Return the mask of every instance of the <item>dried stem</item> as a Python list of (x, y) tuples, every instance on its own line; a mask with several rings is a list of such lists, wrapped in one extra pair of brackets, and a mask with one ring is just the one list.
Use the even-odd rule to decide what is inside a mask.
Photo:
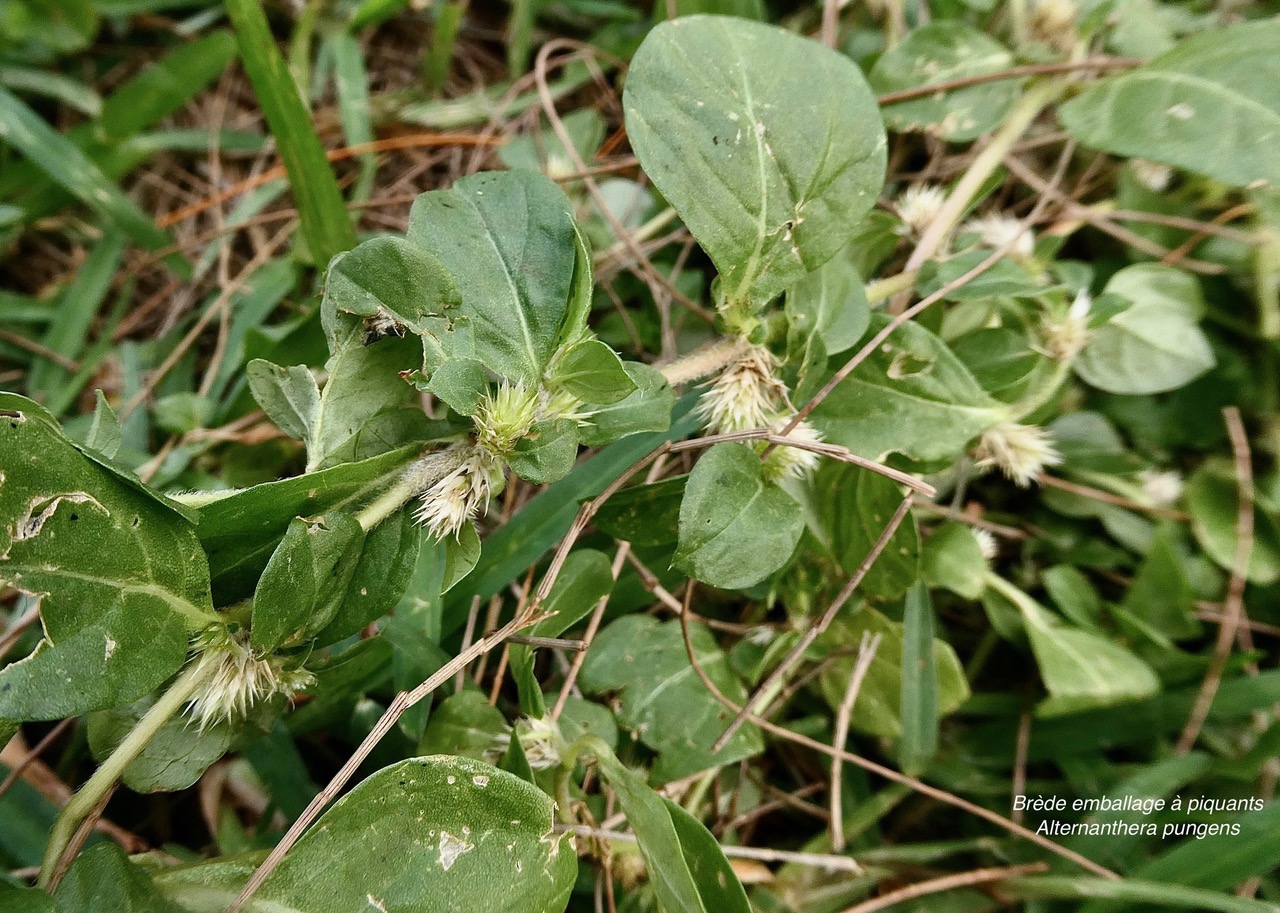
[(1229, 406), (1223, 412), (1234, 456), (1238, 481), (1238, 510), (1236, 528), (1236, 547), (1224, 605), (1223, 619), (1219, 626), (1213, 653), (1191, 712), (1175, 748), (1176, 753), (1185, 755), (1194, 745), (1207, 718), (1216, 694), (1244, 613), (1243, 597), (1254, 543), (1254, 485), (1249, 444), (1238, 409)]
[[(849, 682), (838, 709), (833, 744), (834, 749), (843, 749), (847, 742), (852, 711), (864, 679), (873, 661), (881, 639), (881, 634), (864, 631), (857, 656)], [(829, 789), (830, 823), (833, 851), (842, 852), (846, 843), (843, 825), (842, 796), (842, 778), (844, 763), (842, 759), (833, 755), (831, 762), (831, 780)]]

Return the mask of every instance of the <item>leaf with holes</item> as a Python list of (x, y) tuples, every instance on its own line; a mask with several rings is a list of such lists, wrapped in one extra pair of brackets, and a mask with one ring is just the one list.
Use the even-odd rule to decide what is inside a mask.
[(212, 610), (206, 559), (190, 520), (141, 487), (77, 449), (47, 412), (30, 400), (9, 393), (0, 395), (0, 577), (16, 589), (42, 595), (40, 612), (46, 638), (31, 656), (0, 671), (0, 719), (57, 719), (128, 703), (158, 686), (184, 663), (190, 634), (218, 621)]

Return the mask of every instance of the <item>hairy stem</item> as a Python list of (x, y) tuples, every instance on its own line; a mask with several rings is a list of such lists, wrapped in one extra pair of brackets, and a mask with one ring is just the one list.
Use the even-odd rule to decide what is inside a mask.
[(179, 676), (169, 688), (138, 722), (107, 759), (71, 799), (55, 821), (41, 866), (38, 882), (41, 887), (49, 889), (64, 852), (78, 826), (119, 779), (128, 765), (139, 756), (159, 730), (175, 715), (192, 696), (212, 667), (193, 662)]
[(419, 496), (463, 463), (470, 451), (469, 447), (463, 446), (429, 454), (412, 464), (402, 473), (394, 484), (355, 515), (365, 533), (369, 532), (415, 497)]

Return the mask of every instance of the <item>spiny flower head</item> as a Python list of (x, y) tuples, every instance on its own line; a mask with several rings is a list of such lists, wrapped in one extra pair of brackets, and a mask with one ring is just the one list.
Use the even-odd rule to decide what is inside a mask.
[(988, 428), (980, 437), (977, 452), (979, 467), (997, 467), (1007, 477), (1021, 487), (1026, 487), (1039, 476), (1045, 467), (1062, 463), (1062, 457), (1053, 446), (1047, 432), (1042, 427), (1011, 422), (1001, 422)]
[(527, 717), (516, 722), (515, 735), (519, 740), (523, 752), (531, 768), (537, 770), (560, 766), (564, 739), (557, 722), (545, 717), (539, 718)]
[(922, 184), (911, 186), (899, 196), (894, 205), (902, 224), (903, 233), (912, 236), (918, 236), (937, 218), (946, 199), (946, 191), (937, 185)]
[(1072, 50), (1078, 38), (1076, 22), (1077, 10), (1074, 0), (1035, 0), (1028, 19), (1028, 31), (1032, 39), (1043, 43), (1065, 54)]
[(993, 533), (987, 529), (975, 528), (972, 532), (976, 540), (981, 554), (984, 559), (989, 562), (993, 560), (997, 557), (999, 549), (997, 540)]
[(1156, 192), (1162, 192), (1167, 190), (1173, 178), (1173, 169), (1166, 165), (1144, 159), (1134, 158), (1129, 163), (1134, 175), (1140, 184), (1149, 190)]
[(474, 418), (479, 446), (498, 457), (509, 454), (519, 440), (528, 434), (538, 416), (539, 396), (536, 390), (526, 388), (522, 382), (512, 383), (503, 380), (495, 392), (484, 397)]
[(1169, 507), (1178, 501), (1182, 496), (1184, 487), (1182, 477), (1176, 470), (1165, 470), (1147, 469), (1140, 474), (1140, 480), (1144, 494), (1154, 506), (1163, 507)]
[(785, 399), (785, 385), (777, 378), (778, 360), (767, 348), (757, 345), (745, 347), (743, 354), (719, 375), (702, 397), (697, 408), (697, 414), (713, 433), (729, 433), (770, 427)]
[(995, 213), (970, 220), (963, 226), (963, 230), (979, 234), (983, 245), (995, 249), (999, 249), (1011, 244), (1010, 254), (1021, 259), (1030, 259), (1034, 252), (1034, 234), (1013, 217)]
[[(763, 471), (766, 478), (776, 481), (785, 478), (803, 479), (811, 475), (818, 468), (821, 456), (813, 450), (778, 444), (764, 460)], [(806, 420), (802, 420), (786, 436), (790, 439), (803, 443), (814, 444), (821, 442), (822, 438), (821, 432)], [(787, 416), (773, 422), (774, 431), (781, 433), (793, 416)]]
[(1089, 311), (1093, 300), (1086, 290), (1081, 290), (1069, 308), (1066, 315), (1060, 318), (1045, 317), (1042, 326), (1043, 349), (1048, 355), (1056, 360), (1067, 361), (1075, 358), (1084, 348), (1088, 340)]
[(189, 711), (202, 732), (210, 725), (244, 719), (253, 707), (278, 695), (284, 695), (288, 700), (314, 682), (314, 675), (302, 668), (288, 668), (284, 657), (258, 654), (247, 644), (247, 633), (231, 634), (221, 627), (210, 629), (198, 637), (193, 645), (198, 655), (195, 661), (201, 667), (200, 686), (189, 702)]
[(414, 515), (415, 520), (422, 525), (439, 541), (451, 536), (456, 537), (464, 525), (473, 520), (486, 507), (494, 486), (494, 480), (501, 470), (501, 461), (483, 447), (472, 447), (457, 467), (429, 487), (421, 496), (421, 502)]

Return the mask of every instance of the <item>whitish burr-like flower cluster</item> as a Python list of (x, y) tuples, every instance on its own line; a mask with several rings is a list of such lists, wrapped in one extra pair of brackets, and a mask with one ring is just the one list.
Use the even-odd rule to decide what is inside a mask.
[(1036, 480), (1047, 466), (1056, 465), (1062, 462), (1062, 457), (1053, 446), (1047, 432), (1042, 427), (1011, 422), (1002, 422), (988, 428), (980, 437), (977, 451), (978, 467), (998, 467), (1004, 475), (1021, 487), (1026, 487)]
[(474, 418), (478, 445), (497, 457), (510, 453), (518, 441), (527, 435), (538, 417), (540, 401), (537, 390), (527, 389), (523, 383), (509, 383), (505, 381), (498, 386), (496, 393), (484, 397)]
[(997, 557), (999, 549), (997, 540), (993, 533), (986, 529), (977, 528), (972, 530), (974, 537), (977, 541), (981, 555), (988, 563)]
[(1149, 469), (1142, 472), (1140, 478), (1143, 492), (1153, 506), (1168, 507), (1179, 501), (1183, 493), (1183, 478), (1176, 470), (1161, 470)]
[(289, 668), (285, 659), (279, 656), (258, 654), (246, 643), (247, 635), (230, 634), (223, 628), (213, 628), (198, 637), (194, 645), (197, 655), (195, 661), (201, 668), (198, 689), (189, 702), (189, 714), (197, 721), (202, 732), (210, 725), (244, 719), (255, 706), (281, 694), (289, 699), (313, 683), (314, 676), (302, 668)]
[[(820, 462), (820, 455), (814, 451), (793, 446), (777, 445), (765, 459), (764, 473), (767, 478), (778, 480), (784, 478), (802, 479), (808, 476), (816, 470)], [(822, 434), (808, 421), (802, 420), (785, 437), (798, 442), (814, 444), (821, 442)], [(780, 434), (792, 418), (788, 416), (775, 421), (774, 430)]]
[[(750, 430), (769, 429), (779, 433), (795, 417), (788, 402), (786, 386), (777, 376), (779, 360), (764, 346), (746, 345), (738, 358), (724, 369), (703, 395), (697, 407), (697, 413), (712, 434), (730, 434)], [(764, 463), (765, 476), (775, 480), (787, 477), (802, 478), (811, 473), (819, 463), (819, 455), (810, 450), (778, 444), (770, 452)], [(808, 421), (802, 421), (786, 436), (799, 442), (814, 443), (821, 441), (821, 433)]]
[(1003, 248), (1010, 244), (1009, 254), (1021, 259), (1030, 259), (1034, 252), (1034, 234), (1013, 217), (999, 214), (991, 214), (967, 221), (961, 230), (978, 234), (983, 245), (995, 249)]
[(1129, 163), (1134, 175), (1140, 184), (1154, 192), (1162, 192), (1167, 190), (1173, 178), (1173, 169), (1169, 166), (1144, 159), (1134, 158)]
[(1078, 39), (1076, 3), (1072, 0), (1036, 0), (1030, 10), (1027, 26), (1030, 37), (1065, 54), (1072, 50)]
[(697, 407), (697, 414), (713, 433), (724, 434), (770, 427), (779, 412), (786, 395), (785, 385), (777, 378), (778, 359), (764, 346), (753, 345), (745, 347), (741, 355), (724, 369), (703, 395)]
[(471, 447), (458, 465), (424, 491), (414, 517), (419, 524), (426, 526), (429, 532), (438, 540), (457, 536), (465, 524), (473, 520), (486, 508), (494, 486), (495, 477), (500, 479), (501, 461), (483, 447)]
[(511, 738), (517, 738), (527, 761), (533, 770), (547, 769), (560, 766), (564, 744), (564, 740), (558, 724), (549, 718), (538, 718), (528, 717), (517, 720), (512, 731), (498, 735), (494, 742), (494, 749), (499, 757), (505, 755), (510, 746)]
[(1075, 358), (1084, 348), (1088, 340), (1089, 311), (1093, 301), (1087, 291), (1082, 290), (1077, 295), (1064, 317), (1056, 318), (1046, 316), (1042, 324), (1042, 335), (1044, 351), (1055, 360), (1068, 361)]
[(946, 199), (945, 189), (935, 185), (922, 184), (911, 186), (898, 197), (894, 205), (902, 225), (903, 233), (912, 237), (917, 237), (931, 224), (936, 220)]

